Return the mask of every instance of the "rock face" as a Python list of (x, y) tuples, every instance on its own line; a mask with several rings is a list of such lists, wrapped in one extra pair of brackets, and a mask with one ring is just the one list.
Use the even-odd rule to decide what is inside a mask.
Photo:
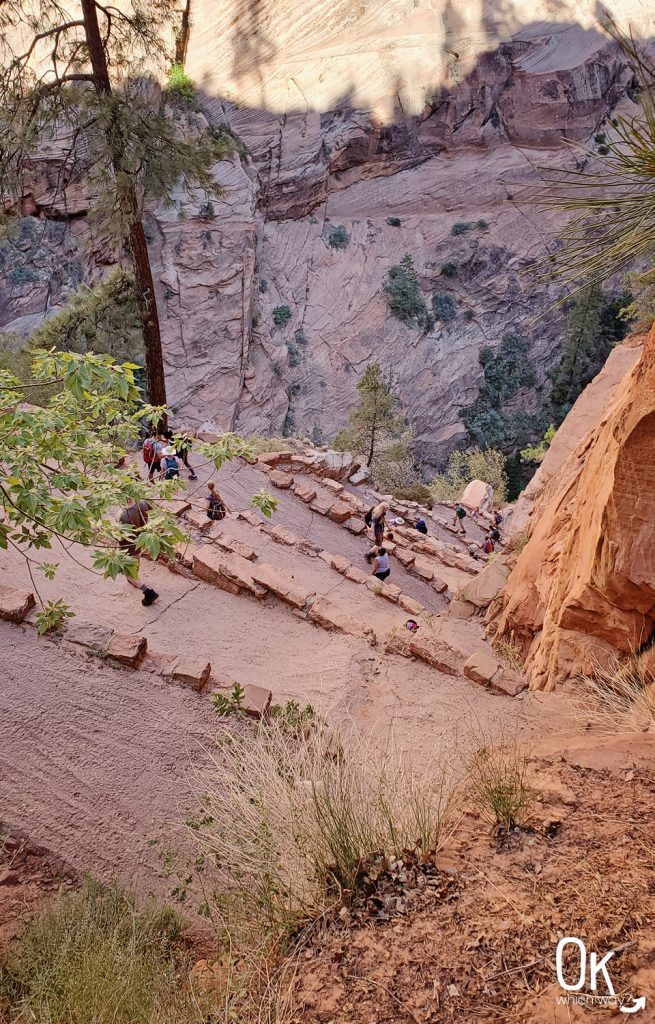
[[(227, 0), (225, 5), (193, 0), (185, 66), (199, 85), (202, 110), (213, 127), (228, 126), (248, 149), (214, 166), (214, 178), (225, 190), (221, 201), (179, 191), (172, 205), (150, 207), (147, 224), (165, 347), (169, 398), (179, 417), (191, 425), (272, 433), (303, 431), (319, 444), (343, 426), (355, 400), (357, 378), (368, 362), (377, 361), (394, 373), (395, 389), (415, 430), (417, 453), (427, 466), (436, 466), (464, 434), (457, 410), (475, 398), (483, 374), (477, 357), (482, 346), (496, 346), (506, 330), (525, 330), (540, 385), (555, 356), (562, 320), (557, 312), (533, 327), (534, 318), (557, 298), (553, 287), (527, 283), (522, 273), (542, 253), (559, 226), (558, 217), (515, 203), (522, 188), (537, 181), (539, 166), (571, 163), (563, 137), (592, 141), (618, 103), (634, 111), (624, 93), (631, 76), (620, 53), (594, 28), (592, 0), (559, 5), (555, 25), (546, 0), (504, 4), (503, 14), (445, 0), (380, 0), (376, 5), (277, 0)], [(57, 261), (69, 276), (51, 289), (49, 265), (36, 265), (37, 282), (8, 261), (0, 274), (0, 328), (25, 327), (24, 316), (38, 319), (64, 298), (72, 274), (92, 280), (117, 258), (86, 224), (89, 198), (78, 184), (67, 187), (64, 205), (56, 192), (57, 149), (47, 154), (39, 195), (23, 196), (23, 212), (45, 217), (75, 211)], [(436, 310), (432, 326), (407, 325), (390, 315), (384, 290), (389, 269), (407, 253), (413, 258), (426, 308)], [(637, 14), (626, 0), (618, 14)]]
[[(627, 371), (618, 386), (608, 388), (609, 400), (593, 428), (587, 432), (546, 485), (533, 506), (529, 541), (522, 550), (502, 592), (491, 608), (498, 636), (510, 634), (523, 643), (526, 656), (525, 670), (533, 688), (550, 690), (571, 675), (593, 671), (596, 664), (639, 649), (652, 635), (655, 627), (655, 361), (655, 326), (646, 338), (638, 361)], [(571, 413), (575, 425), (576, 407)]]

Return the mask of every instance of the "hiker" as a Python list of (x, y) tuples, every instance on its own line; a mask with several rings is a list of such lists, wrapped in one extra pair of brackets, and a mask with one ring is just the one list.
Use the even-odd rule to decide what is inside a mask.
[(480, 510), (479, 506), (473, 509), (471, 513), (471, 517), (474, 522), (474, 523), (478, 524), (480, 512)]
[(497, 528), (503, 523), (503, 518), (502, 514), (498, 511), (497, 510), (494, 514), (494, 521)]
[(161, 479), (170, 480), (178, 478), (180, 474), (179, 465), (175, 448), (171, 445), (167, 445), (162, 450), (160, 459), (161, 475)]
[[(188, 471), (190, 480), (197, 480), (197, 476), (193, 468), (189, 462), (189, 454), (192, 448), (192, 440), (190, 436), (184, 432), (177, 437), (175, 447), (177, 456), (182, 462)], [(174, 433), (172, 430), (168, 430), (165, 435), (169, 444), (173, 445)]]
[(221, 521), (226, 517), (227, 509), (220, 494), (216, 489), (216, 483), (211, 479), (207, 484), (208, 491), (207, 496), (207, 516), (210, 520), (217, 521)]
[(372, 575), (377, 578), (383, 581), (390, 575), (390, 565), (388, 553), (384, 547), (380, 546), (377, 551), (373, 564)]
[(375, 544), (379, 547), (383, 542), (386, 523), (385, 517), (389, 507), (386, 502), (381, 502), (371, 510), (371, 523), (373, 528)]
[(453, 527), (457, 527), (457, 532), (464, 536), (466, 535), (466, 530), (464, 529), (463, 522), (467, 515), (466, 511), (460, 503), (458, 503), (455, 508), (453, 520)]
[(489, 531), (489, 535), (493, 542), (496, 543), (500, 542), (501, 538), (501, 535), (499, 531), (496, 526), (492, 526)]
[(138, 561), (136, 578), (126, 577), (128, 584), (143, 592), (142, 604), (147, 607), (155, 602), (159, 596), (155, 590), (139, 582), (140, 550), (136, 545), (136, 538), (139, 531), (148, 523), (148, 514), (152, 507), (148, 501), (142, 500), (137, 503), (133, 498), (128, 498), (128, 506), (122, 510), (118, 517), (118, 522), (130, 528), (119, 541), (119, 548)]
[(489, 555), (493, 553), (495, 549), (493, 540), (490, 535), (487, 535), (482, 545), (482, 549), (485, 554)]
[(165, 437), (157, 432), (153, 432), (151, 436), (144, 441), (142, 452), (143, 461), (148, 467), (149, 472), (148, 475), (149, 480), (153, 480), (155, 472), (159, 472), (161, 468), (160, 461), (162, 452), (167, 443)]
[(424, 519), (420, 518), (415, 525), (415, 529), (420, 533), (424, 535), (428, 534), (427, 526)]

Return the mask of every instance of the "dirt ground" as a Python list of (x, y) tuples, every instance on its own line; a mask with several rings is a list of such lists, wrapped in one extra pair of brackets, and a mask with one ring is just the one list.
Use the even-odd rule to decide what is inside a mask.
[[(338, 930), (329, 932), (304, 951), (298, 961), (295, 987), (297, 1024), (383, 1024), (493, 1021), (505, 1024), (561, 1024), (624, 1017), (616, 1008), (606, 1008), (591, 1000), (584, 1007), (570, 999), (557, 982), (555, 960), (557, 941), (564, 935), (579, 937), (600, 959), (611, 950), (617, 950), (607, 967), (617, 996), (630, 1008), (643, 995), (647, 1006), (628, 1020), (655, 1021), (655, 827), (651, 816), (655, 795), (655, 736), (623, 738), (622, 752), (612, 740), (604, 758), (605, 741), (597, 737), (564, 763), (556, 754), (533, 761), (533, 782), (538, 798), (525, 829), (498, 843), (478, 816), (469, 812), (437, 862), (439, 873), (423, 889), (403, 893), (400, 910), (386, 915), (373, 900), (364, 915), (353, 914)], [(581, 996), (608, 995), (601, 974), (595, 994), (586, 983)], [(577, 978), (578, 961), (565, 959), (570, 980)]]

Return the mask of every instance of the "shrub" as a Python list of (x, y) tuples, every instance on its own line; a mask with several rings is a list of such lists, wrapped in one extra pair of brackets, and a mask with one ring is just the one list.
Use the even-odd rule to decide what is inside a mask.
[(149, 903), (138, 909), (132, 896), (115, 886), (105, 888), (88, 880), (81, 891), (60, 895), (50, 907), (31, 921), (10, 949), (2, 968), (0, 1002), (6, 1002), (10, 1019), (45, 1024), (64, 1021), (79, 1024), (144, 1024), (155, 1020), (164, 1024), (197, 1020), (192, 995), (178, 976), (184, 977), (181, 921), (171, 909)]
[(295, 333), (294, 338), (295, 336), (295, 341), (299, 344), (307, 344), (308, 340), (304, 332), (303, 328), (299, 328)]
[(414, 501), (432, 508), (433, 502), (432, 493), (429, 487), (420, 483), (396, 489), (393, 493), (395, 498), (408, 501)]
[(392, 313), (404, 323), (410, 325), (425, 314), (425, 305), (420, 293), (417, 276), (411, 256), (407, 253), (403, 256), (399, 265), (394, 265), (390, 268), (385, 288), (389, 307)]
[(214, 219), (216, 215), (213, 203), (209, 199), (200, 205), (199, 210), (199, 218), (202, 220), (209, 220)]
[(288, 305), (274, 306), (272, 313), (274, 324), (277, 326), (284, 327), (292, 319), (292, 311)]
[(475, 754), (468, 768), (467, 777), (467, 795), (485, 821), (493, 828), (507, 832), (521, 824), (525, 819), (535, 796), (527, 784), (528, 755), (516, 743), (505, 745), (481, 747)]
[(266, 279), (261, 279), (259, 283), (259, 289), (261, 293), (265, 293), (268, 289), (268, 283)]
[(387, 225), (395, 227), (401, 227), (401, 222), (400, 218), (393, 216), (389, 216), (386, 220)]
[(287, 343), (288, 360), (289, 366), (293, 368), (297, 367), (300, 362), (300, 352), (296, 345), (292, 341)]
[(346, 741), (320, 726), (295, 731), (275, 718), (229, 735), (222, 744), (204, 784), (202, 798), (206, 823), (197, 829), (201, 844), (220, 867), (217, 889), (232, 896), (220, 907), (233, 934), (250, 930), (292, 933), (303, 923), (340, 906), (366, 882), (366, 859), (396, 857), (408, 849), (430, 854), (442, 846), (450, 789), (449, 774), (443, 764), (424, 758), (408, 764), (395, 750), (380, 751), (357, 735)]
[(575, 711), (585, 724), (585, 728), (594, 727), (604, 734), (637, 732), (646, 729), (655, 719), (655, 696), (652, 685), (652, 671), (640, 661), (638, 654), (632, 652), (622, 660), (617, 656), (611, 657), (608, 662), (597, 661), (592, 672), (581, 679), (579, 691), (574, 700)]
[(449, 293), (437, 293), (432, 296), (432, 305), (436, 319), (444, 323), (452, 321), (456, 316), (456, 301), (453, 295)]
[(520, 644), (515, 640), (513, 631), (511, 631), (509, 638), (505, 637), (499, 637), (494, 640), (492, 645), (494, 649), (505, 662), (514, 670), (519, 672), (523, 669), (524, 659), (523, 650)]
[(278, 451), (285, 451), (289, 449), (289, 442), (282, 437), (276, 436), (266, 436), (255, 434), (251, 434), (246, 439), (246, 443), (251, 452), (255, 455)]
[(339, 225), (330, 229), (328, 236), (328, 243), (332, 249), (345, 250), (349, 244), (350, 236), (343, 225)]
[(434, 501), (457, 500), (461, 497), (466, 485), (474, 479), (480, 479), (490, 484), (493, 488), (495, 501), (500, 504), (506, 499), (507, 489), (507, 479), (505, 471), (505, 458), (502, 452), (491, 449), (482, 450), (475, 448), (467, 451), (455, 450), (449, 457), (445, 473), (436, 475), (430, 485), (430, 490)]
[(9, 279), (12, 285), (19, 286), (23, 284), (31, 283), (38, 280), (38, 276), (32, 268), (22, 265), (14, 266), (9, 273)]
[(465, 234), (471, 230), (473, 226), (471, 222), (457, 222), (452, 225), (451, 232), (452, 236), (457, 236)]
[(197, 92), (195, 84), (190, 77), (186, 74), (183, 64), (179, 63), (175, 63), (171, 67), (168, 73), (168, 78), (166, 92), (169, 96), (183, 99), (190, 102), (193, 105), (197, 104)]
[(491, 123), (492, 127), (496, 129), (500, 127), (501, 121), (500, 117), (497, 110), (493, 109), (489, 116), (489, 122)]
[(451, 261), (452, 262), (447, 262), (441, 266), (441, 275), (448, 278), (452, 278), (456, 277), (458, 273), (459, 265), (457, 262)]
[(522, 462), (530, 462), (541, 463), (544, 459), (556, 432), (554, 424), (550, 424), (543, 436), (542, 440), (536, 445), (532, 445), (521, 450), (520, 454)]

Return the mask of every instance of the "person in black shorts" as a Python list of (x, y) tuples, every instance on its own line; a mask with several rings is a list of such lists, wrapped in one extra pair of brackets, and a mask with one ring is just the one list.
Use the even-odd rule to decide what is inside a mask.
[[(119, 548), (140, 562), (140, 550), (136, 545), (136, 538), (139, 531), (148, 523), (148, 514), (152, 507), (148, 501), (144, 500), (137, 502), (130, 498), (127, 507), (121, 511), (118, 517), (118, 522), (127, 528), (124, 535), (119, 542)], [(142, 604), (147, 607), (156, 601), (159, 595), (155, 590), (140, 582), (138, 571), (136, 578), (126, 577), (128, 583), (133, 587), (143, 592)]]

